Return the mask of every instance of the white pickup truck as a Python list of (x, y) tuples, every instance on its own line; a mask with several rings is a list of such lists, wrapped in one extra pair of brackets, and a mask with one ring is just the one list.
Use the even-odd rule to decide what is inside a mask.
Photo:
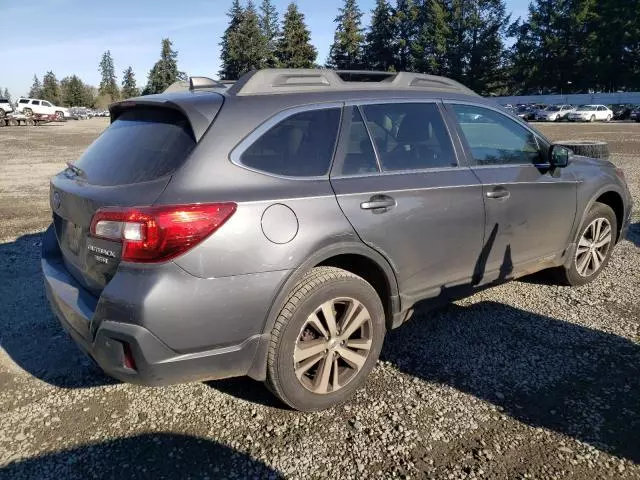
[(35, 113), (44, 115), (55, 114), (58, 118), (60, 120), (69, 116), (69, 112), (67, 108), (56, 106), (50, 102), (42, 99), (22, 98), (21, 96), (16, 103), (16, 111), (25, 114), (26, 116), (30, 116)]

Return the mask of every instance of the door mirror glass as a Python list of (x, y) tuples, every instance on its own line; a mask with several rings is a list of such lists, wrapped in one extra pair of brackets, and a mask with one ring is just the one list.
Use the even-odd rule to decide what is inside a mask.
[(573, 156), (573, 152), (568, 148), (564, 146), (555, 144), (551, 147), (550, 156), (550, 164), (554, 167), (563, 168), (568, 166)]

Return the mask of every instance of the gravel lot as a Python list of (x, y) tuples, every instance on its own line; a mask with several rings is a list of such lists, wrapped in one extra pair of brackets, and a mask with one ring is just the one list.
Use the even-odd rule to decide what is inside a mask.
[[(0, 128), (0, 300), (3, 306), (0, 318), (0, 478), (194, 478), (481, 478), (613, 478), (640, 478), (640, 212), (636, 209), (631, 237), (619, 245), (609, 267), (595, 284), (578, 289), (549, 286), (539, 276), (497, 287), (431, 313), (417, 313), (413, 321), (388, 335), (381, 359), (366, 386), (349, 404), (323, 413), (302, 414), (285, 409), (257, 382), (241, 379), (158, 388), (144, 388), (116, 383), (95, 370), (65, 335), (47, 307), (39, 271), (39, 235), (49, 222), (48, 177), (63, 168), (64, 161), (75, 159), (107, 124), (104, 118), (56, 125)], [(553, 139), (600, 139), (610, 142), (614, 162), (625, 169), (637, 206), (640, 202), (640, 124), (545, 124), (537, 126)]]

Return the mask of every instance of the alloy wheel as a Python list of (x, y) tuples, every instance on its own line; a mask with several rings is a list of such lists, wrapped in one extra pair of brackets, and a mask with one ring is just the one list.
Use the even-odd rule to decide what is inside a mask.
[(356, 377), (365, 364), (372, 346), (373, 328), (371, 317), (365, 306), (354, 298), (340, 297), (322, 303), (306, 320), (302, 327), (294, 348), (293, 360), (296, 377), (307, 390), (317, 394), (326, 394), (334, 392), (345, 386)]
[(613, 240), (613, 232), (610, 222), (605, 218), (596, 218), (587, 227), (580, 238), (576, 251), (575, 259), (576, 269), (579, 275), (583, 277), (589, 277), (596, 273), (601, 267), (607, 256)]

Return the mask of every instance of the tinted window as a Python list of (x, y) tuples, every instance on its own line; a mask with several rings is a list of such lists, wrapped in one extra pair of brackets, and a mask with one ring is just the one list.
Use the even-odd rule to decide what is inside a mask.
[(464, 105), (452, 105), (465, 138), (476, 163), (480, 165), (525, 164), (538, 163), (540, 156), (538, 144), (533, 134), (517, 122), (499, 113), (489, 109)]
[(52, 106), (49, 102), (43, 101), (42, 104), (44, 106), (50, 107)]
[(9, 103), (7, 99), (0, 99), (0, 103)]
[(423, 169), (427, 168), (448, 167), (457, 165), (451, 142), (440, 114), (436, 105), (428, 103), (392, 103), (362, 106), (370, 132), (374, 139), (383, 171)]
[(340, 109), (336, 108), (307, 111), (295, 114), (285, 119), (270, 129), (242, 153), (240, 161), (245, 166), (271, 174), (300, 177), (322, 176), (328, 172), (333, 154), (340, 120)]
[(167, 109), (157, 109), (150, 108), (124, 111), (84, 153), (76, 163), (86, 174), (88, 182), (99, 185), (114, 185), (135, 183), (153, 180), (172, 173), (184, 162), (196, 144), (187, 120), (180, 113)]
[(30, 103), (32, 103), (32, 105), (40, 105), (40, 101), (36, 100), (34, 100)]
[(19, 102), (21, 104), (26, 104), (30, 101), (26, 99), (20, 99)]
[(379, 171), (373, 146), (360, 112), (357, 108), (354, 107), (351, 120), (347, 142), (344, 163), (342, 169), (342, 173), (347, 175), (354, 174), (370, 173)]

